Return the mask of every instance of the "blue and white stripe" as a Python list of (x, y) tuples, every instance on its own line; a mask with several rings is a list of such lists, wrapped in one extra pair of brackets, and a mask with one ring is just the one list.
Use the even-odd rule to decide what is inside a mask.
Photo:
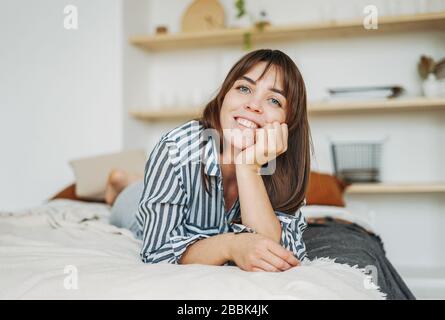
[[(156, 263), (165, 262), (177, 264), (188, 246), (199, 240), (223, 233), (231, 232), (238, 233), (255, 231), (239, 223), (241, 217), (239, 197), (235, 202), (230, 210), (226, 213), (223, 192), (222, 174), (218, 161), (217, 145), (211, 135), (208, 139), (203, 133), (205, 129), (199, 121), (192, 120), (163, 135), (152, 151), (145, 167), (144, 187), (139, 204), (138, 213), (136, 217), (140, 232), (137, 236), (143, 240), (141, 253), (142, 261), (146, 263)], [(303, 260), (306, 255), (306, 248), (301, 236), (307, 224), (299, 208), (295, 216), (276, 211), (277, 217), (280, 221), (282, 228), (281, 245), (292, 252), (298, 259)], [(202, 164), (209, 183), (210, 196), (206, 191), (201, 178), (201, 168)]]

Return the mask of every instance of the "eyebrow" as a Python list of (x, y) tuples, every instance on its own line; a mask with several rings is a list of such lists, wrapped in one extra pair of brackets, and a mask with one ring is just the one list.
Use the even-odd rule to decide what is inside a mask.
[[(269, 89), (269, 90), (277, 93), (282, 95), (285, 98), (284, 92), (282, 90), (272, 87), (270, 88)], [(239, 79), (243, 79), (249, 82), (254, 85), (256, 85), (256, 81), (255, 81), (252, 79), (246, 76), (243, 76)]]

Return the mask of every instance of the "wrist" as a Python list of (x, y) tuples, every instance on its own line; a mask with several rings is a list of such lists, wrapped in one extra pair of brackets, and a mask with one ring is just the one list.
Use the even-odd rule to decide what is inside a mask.
[(258, 174), (261, 167), (255, 164), (236, 164), (236, 168), (235, 166), (237, 172), (249, 172), (253, 173)]
[(223, 235), (226, 237), (225, 241), (224, 252), (223, 254), (226, 261), (233, 261), (234, 251), (236, 247), (235, 243), (236, 239), (236, 234), (234, 233), (227, 233)]

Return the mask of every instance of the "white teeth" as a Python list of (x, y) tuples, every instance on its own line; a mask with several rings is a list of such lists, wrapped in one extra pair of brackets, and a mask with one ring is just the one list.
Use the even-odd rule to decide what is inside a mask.
[(239, 118), (239, 116), (236, 120), (238, 123), (246, 127), (254, 129), (258, 127), (255, 123), (249, 120), (243, 118)]

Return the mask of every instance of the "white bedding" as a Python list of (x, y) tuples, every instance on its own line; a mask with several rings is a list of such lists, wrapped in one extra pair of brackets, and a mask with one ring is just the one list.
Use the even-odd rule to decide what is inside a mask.
[(306, 218), (322, 218), (327, 217), (336, 218), (348, 221), (356, 224), (368, 231), (377, 234), (372, 221), (372, 213), (356, 204), (353, 206), (349, 206), (343, 207), (323, 205), (310, 205), (304, 206), (300, 209)]
[[(384, 299), (384, 295), (369, 280), (362, 270), (327, 259), (320, 259), (307, 262), (300, 266), (281, 273), (246, 272), (235, 266), (207, 266), (203, 265), (143, 264), (139, 257), (140, 241), (136, 240), (128, 230), (118, 228), (108, 224), (109, 206), (100, 204), (58, 199), (41, 206), (18, 212), (0, 212), (0, 299), (221, 299)], [(75, 287), (77, 275), (77, 290)]]

